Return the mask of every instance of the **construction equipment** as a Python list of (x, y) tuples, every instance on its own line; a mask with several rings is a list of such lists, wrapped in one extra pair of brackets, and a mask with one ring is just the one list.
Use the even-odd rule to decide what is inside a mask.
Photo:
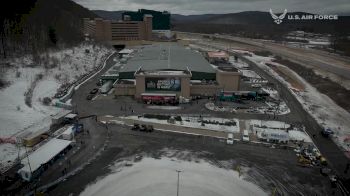
[(320, 158), (320, 164), (326, 166), (327, 165), (327, 161), (322, 155)]
[(306, 158), (302, 155), (299, 155), (298, 157), (298, 161), (299, 165), (303, 166), (304, 167), (312, 165), (311, 164), (311, 160), (310, 160)]

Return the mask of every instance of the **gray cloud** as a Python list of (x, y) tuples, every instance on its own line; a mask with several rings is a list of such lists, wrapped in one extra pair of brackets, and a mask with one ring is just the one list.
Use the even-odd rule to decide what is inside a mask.
[(73, 0), (76, 2), (90, 9), (94, 10), (96, 9), (113, 11), (122, 10), (137, 10), (141, 8), (147, 9), (160, 10), (158, 11), (166, 10), (172, 13), (189, 15), (192, 14), (221, 13), (232, 13), (244, 11), (267, 11), (271, 8), (276, 12), (281, 12), (287, 8), (289, 12), (296, 11), (301, 11), (322, 14), (350, 14), (350, 0), (248, 0), (182, 0)]

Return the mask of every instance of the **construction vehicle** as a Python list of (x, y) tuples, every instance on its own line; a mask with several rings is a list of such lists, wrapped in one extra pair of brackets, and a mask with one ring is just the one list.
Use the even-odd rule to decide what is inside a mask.
[(302, 155), (299, 155), (298, 158), (298, 164), (301, 166), (306, 167), (311, 165), (311, 160), (310, 160), (306, 158)]
[(320, 160), (320, 164), (326, 166), (327, 165), (327, 161), (322, 155), (319, 160)]

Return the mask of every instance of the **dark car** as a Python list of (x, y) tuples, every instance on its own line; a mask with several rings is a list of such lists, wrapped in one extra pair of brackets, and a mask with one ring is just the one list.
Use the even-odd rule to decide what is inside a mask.
[(102, 86), (103, 85), (102, 81), (99, 81), (95, 84), (98, 86)]
[(95, 96), (93, 94), (89, 94), (88, 96), (87, 94), (86, 100), (93, 100), (91, 99)]
[(135, 131), (140, 129), (140, 125), (136, 123), (135, 123), (132, 128), (132, 130), (136, 130)]
[(324, 137), (328, 137), (333, 134), (335, 133), (329, 128), (326, 128), (322, 130), (321, 133)]
[(142, 124), (140, 128), (140, 131), (145, 132), (147, 131), (147, 126), (144, 124)]
[(147, 132), (153, 132), (154, 130), (153, 126), (151, 125), (147, 125)]
[(97, 93), (99, 89), (98, 88), (94, 88), (94, 89), (90, 91), (90, 94), (96, 94)]

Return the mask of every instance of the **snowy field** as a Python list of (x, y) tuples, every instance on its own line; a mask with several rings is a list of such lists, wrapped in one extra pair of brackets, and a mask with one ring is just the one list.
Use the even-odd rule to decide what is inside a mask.
[(264, 196), (262, 195), (269, 195), (256, 185), (243, 179), (236, 171), (227, 169), (219, 168), (203, 160), (198, 160), (195, 162), (186, 161), (173, 158), (162, 157), (161, 159), (143, 158), (140, 162), (132, 163), (132, 167), (126, 167), (124, 162), (119, 162), (110, 168), (113, 171), (108, 175), (99, 179), (94, 183), (87, 186), (84, 191), (79, 195), (84, 196), (90, 196), (94, 195), (105, 196), (113, 195), (124, 196), (154, 196), (177, 195), (177, 174), (176, 170), (181, 171), (179, 181), (179, 195), (203, 196), (252, 195)]
[(234, 121), (235, 123), (236, 121), (236, 126), (231, 126), (215, 124), (205, 124), (205, 126), (202, 126), (199, 118), (195, 117), (184, 117), (181, 122), (179, 121), (175, 121), (175, 124), (168, 123), (167, 120), (161, 120), (153, 118), (147, 118), (135, 116), (129, 116), (124, 118), (138, 120), (146, 122), (150, 122), (154, 123), (165, 124), (181, 126), (186, 127), (203, 129), (219, 131), (232, 132), (238, 133), (239, 131), (239, 121), (236, 119), (228, 119), (209, 117), (205, 117), (201, 118), (204, 120), (211, 121), (217, 121), (221, 123), (230, 122)]
[[(327, 96), (317, 91), (317, 89), (312, 86), (306, 81), (292, 70), (286, 66), (273, 62), (273, 57), (263, 57), (255, 55), (253, 53), (249, 53), (252, 55), (245, 57), (255, 62), (257, 65), (289, 87), (291, 93), (295, 94), (294, 95), (303, 106), (305, 110), (313, 116), (322, 127), (327, 128), (331, 128), (335, 133), (333, 138), (336, 143), (345, 150), (348, 151), (350, 150), (350, 144), (348, 139), (346, 139), (350, 137), (350, 114), (344, 109), (339, 106), (332, 100)], [(277, 73), (273, 69), (266, 65), (266, 63), (273, 63), (275, 65), (282, 66), (297, 78), (305, 87), (305, 91), (299, 91), (295, 89)]]
[[(310, 33), (302, 31), (292, 31), (290, 32), (284, 37), (288, 39), (291, 40), (286, 43), (289, 45), (295, 47), (314, 48), (329, 48), (331, 43), (331, 39), (330, 36), (331, 35)], [(295, 42), (292, 41), (295, 40)], [(302, 41), (304, 42), (299, 42)]]
[[(46, 97), (52, 98), (60, 87), (61, 85), (75, 82), (79, 77), (92, 71), (102, 63), (104, 59), (112, 50), (102, 46), (95, 46), (82, 44), (76, 47), (57, 51), (51, 51), (42, 55), (43, 59), (40, 66), (34, 62), (31, 56), (26, 56), (5, 61), (11, 66), (4, 75), (7, 82), (9, 82), (8, 86), (0, 90), (0, 137), (4, 138), (9, 137), (15, 137), (46, 129), (51, 124), (51, 116), (55, 115), (64, 110), (49, 105), (47, 106), (43, 104), (43, 99)], [(10, 164), (8, 161), (17, 156), (17, 152), (15, 145), (9, 144), (0, 144), (0, 163), (2, 166)], [(25, 103), (25, 93), (32, 89), (31, 107)]]

